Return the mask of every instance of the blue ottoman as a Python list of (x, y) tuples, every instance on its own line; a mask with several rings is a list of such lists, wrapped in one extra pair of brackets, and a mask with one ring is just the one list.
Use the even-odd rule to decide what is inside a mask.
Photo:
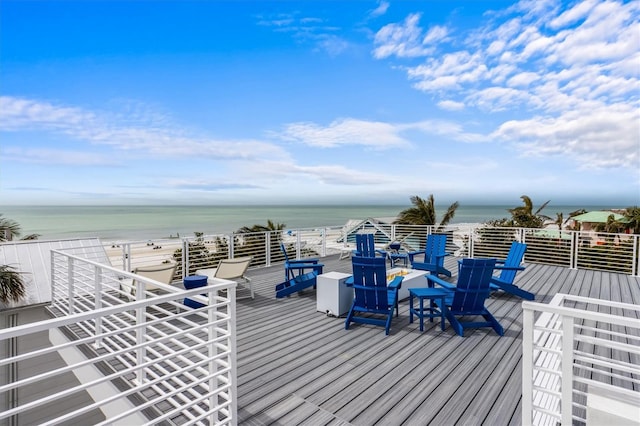
[[(195, 275), (191, 276), (188, 276), (184, 278), (183, 282), (185, 289), (190, 289), (207, 286), (208, 281), (208, 277), (204, 275)], [(205, 306), (204, 304), (188, 298), (185, 298), (183, 303), (187, 306), (195, 309)]]

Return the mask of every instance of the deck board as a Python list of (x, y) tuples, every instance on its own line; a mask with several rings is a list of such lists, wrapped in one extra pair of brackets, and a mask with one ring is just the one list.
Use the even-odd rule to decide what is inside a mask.
[[(408, 301), (401, 302), (399, 317), (393, 319), (390, 335), (386, 337), (381, 327), (355, 324), (345, 331), (343, 318), (333, 318), (316, 311), (315, 290), (311, 288), (287, 298), (275, 299), (275, 285), (284, 279), (282, 265), (248, 271), (257, 294), (255, 300), (241, 300), (237, 302), (238, 398), (240, 424), (254, 425), (269, 424), (393, 425), (398, 424), (519, 424), (521, 404), (522, 299), (503, 293), (496, 293), (486, 304), (506, 330), (502, 338), (489, 328), (466, 331), (464, 338), (457, 336), (449, 326), (441, 332), (438, 321), (425, 323), (424, 333), (419, 331), (418, 322), (409, 323)], [(546, 265), (530, 264), (517, 276), (516, 285), (537, 295), (536, 301), (547, 303), (558, 292), (595, 297), (605, 297), (621, 301), (640, 301), (640, 278), (625, 275), (570, 269)], [(350, 259), (339, 260), (337, 255), (322, 259), (326, 271), (350, 272)], [(457, 269), (456, 258), (447, 258), (446, 267), (453, 271)]]

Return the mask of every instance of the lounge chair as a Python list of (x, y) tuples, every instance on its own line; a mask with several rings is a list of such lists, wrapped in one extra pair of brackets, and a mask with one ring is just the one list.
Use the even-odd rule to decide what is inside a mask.
[(353, 283), (346, 284), (354, 287), (355, 295), (353, 303), (345, 321), (345, 329), (349, 329), (351, 322), (381, 326), (385, 326), (385, 335), (389, 334), (394, 309), (397, 315), (398, 290), (401, 285), (403, 277), (398, 275), (387, 286), (386, 261), (385, 257), (362, 257), (357, 256), (352, 257)]
[[(458, 335), (464, 336), (464, 328), (492, 327), (501, 337), (504, 332), (502, 327), (484, 305), (485, 301), (490, 293), (490, 282), (496, 263), (496, 259), (461, 259), (459, 263), (457, 286), (445, 281), (432, 274), (426, 275), (429, 287), (436, 284), (451, 291), (451, 295), (445, 298), (444, 305), (436, 300), (440, 309), (444, 311), (446, 317)], [(472, 316), (481, 316), (486, 320), (481, 322), (464, 320), (458, 318)]]
[[(441, 274), (451, 277), (452, 276), (451, 272), (444, 267), (444, 258), (452, 254), (447, 252), (446, 253), (447, 234), (431, 234), (427, 236), (424, 250), (408, 252), (408, 255), (413, 269), (426, 270), (437, 276)], [(423, 255), (422, 261), (419, 260), (419, 255)]]
[[(163, 284), (170, 284), (173, 280), (177, 265), (171, 262), (149, 267), (138, 267), (134, 269), (133, 273), (137, 275), (157, 281)], [(136, 281), (132, 279), (124, 279), (120, 281), (121, 289), (132, 295), (136, 295)], [(145, 291), (153, 291), (158, 290), (158, 287), (146, 282)]]
[(492, 277), (491, 282), (491, 290), (501, 290), (527, 300), (535, 300), (535, 295), (527, 291), (521, 289), (517, 286), (513, 284), (518, 271), (524, 269), (521, 264), (528, 245), (514, 241), (511, 246), (507, 256), (505, 260), (498, 260), (496, 269), (500, 270), (499, 276)]
[(244, 297), (238, 297), (235, 299), (254, 298), (254, 291), (251, 281), (245, 274), (253, 258), (252, 256), (247, 256), (230, 259), (226, 259), (220, 260), (217, 268), (203, 269), (196, 270), (196, 275), (205, 275), (209, 278), (216, 278), (236, 281), (241, 279), (248, 285), (250, 292), (250, 296)]

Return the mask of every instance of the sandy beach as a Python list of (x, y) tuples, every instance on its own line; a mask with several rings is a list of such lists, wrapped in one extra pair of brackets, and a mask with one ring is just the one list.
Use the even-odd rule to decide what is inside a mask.
[[(132, 270), (137, 267), (158, 265), (168, 261), (175, 261), (173, 256), (176, 251), (182, 248), (183, 239), (165, 239), (129, 242), (124, 241), (114, 242), (105, 242), (106, 252), (113, 266), (117, 268), (123, 268), (124, 255), (123, 247), (130, 244), (131, 262), (130, 266)], [(312, 249), (318, 253), (322, 252), (323, 233), (326, 232), (325, 253), (329, 255), (342, 253), (345, 249), (349, 250), (355, 248), (340, 241), (342, 234), (342, 228), (328, 228), (309, 231), (301, 231), (300, 237), (294, 232), (290, 234), (286, 233), (283, 236), (283, 241), (288, 244), (295, 244), (299, 237), (303, 246)], [(453, 231), (453, 244), (458, 247), (463, 247), (463, 236), (483, 225), (479, 223), (461, 223), (447, 228)], [(205, 246), (210, 252), (215, 252), (214, 236), (204, 236)]]

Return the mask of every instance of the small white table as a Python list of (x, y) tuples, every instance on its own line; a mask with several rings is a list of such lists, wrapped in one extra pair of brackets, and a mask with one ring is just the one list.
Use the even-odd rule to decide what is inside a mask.
[(317, 311), (325, 313), (337, 317), (346, 314), (350, 310), (354, 297), (354, 291), (352, 287), (347, 287), (345, 281), (352, 275), (338, 272), (329, 272), (318, 275), (316, 287), (317, 307)]
[(387, 271), (387, 277), (394, 275), (400, 274), (404, 277), (401, 286), (398, 292), (398, 300), (403, 300), (409, 298), (409, 288), (423, 288), (427, 287), (427, 280), (424, 276), (428, 273), (427, 271), (404, 268), (393, 268), (388, 270)]

